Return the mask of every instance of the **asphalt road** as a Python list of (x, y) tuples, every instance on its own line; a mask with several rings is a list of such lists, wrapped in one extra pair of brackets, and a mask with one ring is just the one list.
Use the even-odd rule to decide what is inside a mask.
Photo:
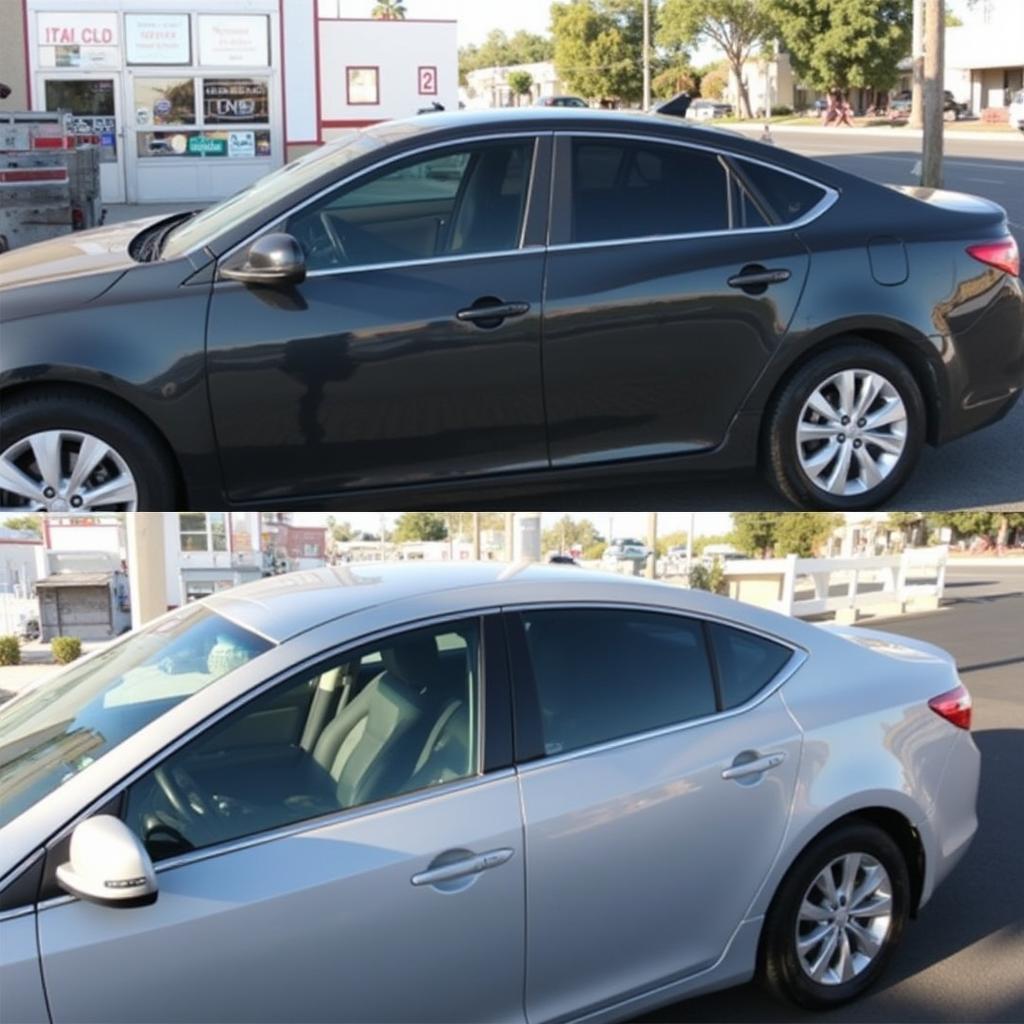
[[(1024, 403), (1019, 403), (1010, 415), (995, 426), (937, 449), (925, 448), (917, 472), (886, 507), (915, 510), (944, 510), (952, 508), (995, 508), (1024, 510)], [(613, 481), (583, 488), (559, 486), (516, 493), (519, 508), (585, 510), (599, 507), (638, 511), (655, 507), (697, 512), (711, 508), (727, 510), (784, 510), (789, 507), (754, 471), (714, 478), (689, 476), (624, 483)], [(981, 194), (1006, 208), (1011, 227), (1024, 253), (1024, 137), (1009, 135), (1005, 141), (946, 139), (945, 188)], [(840, 168), (882, 183), (918, 184), (913, 172), (919, 156), (914, 139), (866, 136), (857, 131), (788, 131), (775, 129), (776, 145), (829, 162)], [(481, 509), (489, 502), (467, 495)]]
[[(975, 700), (974, 737), (983, 755), (978, 835), (965, 858), (906, 932), (904, 940), (881, 983), (862, 1000), (827, 1015), (828, 1021), (880, 1024), (911, 1022), (1024, 1022), (1024, 774), (1024, 566), (992, 569), (951, 568), (947, 577), (947, 605), (938, 612), (877, 622), (877, 628), (935, 643), (951, 651)], [(807, 1022), (827, 1019), (777, 1001), (752, 984), (741, 988), (678, 1003), (643, 1018), (647, 1022)]]

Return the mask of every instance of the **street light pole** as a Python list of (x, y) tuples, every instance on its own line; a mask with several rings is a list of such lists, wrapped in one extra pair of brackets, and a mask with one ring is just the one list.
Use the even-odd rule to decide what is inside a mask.
[(646, 570), (647, 578), (654, 579), (656, 575), (657, 549), (657, 513), (652, 512), (648, 514), (648, 535), (647, 542), (650, 550), (650, 554)]
[(944, 0), (925, 0), (924, 112), (924, 127), (921, 186), (941, 189), (943, 182), (944, 55), (944, 41), (945, 21)]
[(652, 98), (651, 89), (651, 0), (643, 0), (643, 111), (650, 111)]

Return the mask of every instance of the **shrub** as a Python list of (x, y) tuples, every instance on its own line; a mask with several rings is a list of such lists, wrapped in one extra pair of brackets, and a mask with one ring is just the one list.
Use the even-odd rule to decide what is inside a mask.
[(82, 652), (81, 638), (72, 636), (58, 636), (51, 641), (51, 647), (54, 658), (59, 664), (66, 665), (80, 657)]
[(13, 635), (2, 635), (0, 638), (0, 666), (11, 666), (20, 664), (21, 659), (20, 644), (18, 638)]
[(703, 562), (697, 562), (692, 565), (689, 575), (689, 584), (692, 589), (697, 589), (723, 595), (728, 593), (728, 586), (724, 571), (724, 567), (721, 559), (715, 559), (709, 569)]
[(771, 111), (772, 116), (791, 116), (794, 112), (791, 107), (783, 105), (779, 105), (777, 106), (772, 106)]

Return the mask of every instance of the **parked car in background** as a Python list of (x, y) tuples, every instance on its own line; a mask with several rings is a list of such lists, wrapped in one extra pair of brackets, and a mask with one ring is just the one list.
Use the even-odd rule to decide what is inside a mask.
[(371, 564), (264, 579), (178, 609), (0, 707), (0, 992), (3, 1024), (147, 1021), (631, 1021), (656, 1006), (758, 978), (805, 1008), (826, 1009), (854, 999), (879, 980), (911, 920), (961, 859), (975, 834), (980, 757), (970, 735), (971, 702), (950, 655), (926, 643), (862, 629), (827, 629), (706, 593), (557, 566)]
[(650, 554), (650, 548), (639, 540), (628, 539), (615, 540), (606, 548), (602, 556), (604, 560), (612, 562), (621, 561), (645, 562)]
[(712, 120), (725, 117), (731, 117), (734, 112), (733, 106), (726, 102), (703, 98), (698, 98), (693, 100), (689, 107), (687, 114), (688, 118), (699, 121)]
[(535, 105), (543, 107), (568, 108), (588, 108), (589, 104), (582, 98), (570, 96), (559, 96), (555, 97), (542, 97), (537, 100)]
[[(943, 110), (944, 121), (958, 121), (969, 113), (969, 106), (956, 100), (952, 92), (946, 89), (944, 93)], [(894, 117), (909, 117), (912, 105), (912, 93), (908, 90), (902, 90), (889, 103), (889, 116)]]
[(1009, 123), (1013, 126), (1024, 132), (1024, 88), (1014, 95), (1009, 108)]
[(1017, 248), (1002, 207), (985, 199), (941, 190), (884, 187), (820, 161), (690, 121), (627, 112), (529, 108), (427, 115), (347, 133), (216, 206), (85, 232), (0, 255), (0, 510), (74, 512), (244, 508), (321, 509), (342, 502), (408, 507), (431, 492), (448, 501), (546, 486), (759, 467), (785, 498), (804, 508), (844, 511), (879, 507), (908, 479), (926, 442), (938, 446), (1007, 415), (1024, 389), (1024, 301)]

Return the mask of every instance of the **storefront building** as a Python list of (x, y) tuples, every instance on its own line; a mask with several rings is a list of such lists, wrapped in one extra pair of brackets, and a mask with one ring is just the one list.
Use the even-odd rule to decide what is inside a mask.
[(437, 101), (450, 108), (457, 105), (457, 48), (454, 22), (378, 21), (340, 18), (338, 5), (330, 0), (21, 0), (27, 59), (27, 92), (32, 110), (71, 110), (76, 134), (101, 146), (103, 202), (208, 202), (233, 193), (342, 130), (414, 113)]

